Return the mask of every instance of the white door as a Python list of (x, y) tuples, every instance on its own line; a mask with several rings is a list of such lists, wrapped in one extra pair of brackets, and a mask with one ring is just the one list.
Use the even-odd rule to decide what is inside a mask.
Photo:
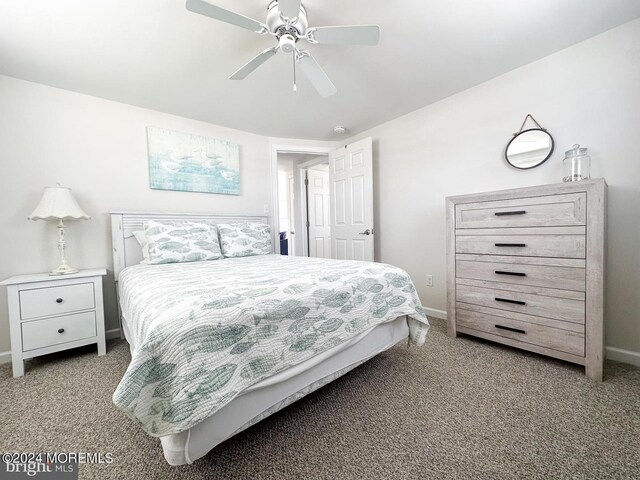
[(323, 170), (312, 168), (307, 171), (308, 211), (308, 222), (309, 256), (321, 258), (331, 258), (331, 247), (330, 202), (329, 172), (327, 167)]
[(331, 228), (331, 247), (333, 258), (340, 259), (374, 261), (373, 191), (372, 156), (372, 139), (368, 138), (338, 149), (330, 153), (330, 170)]

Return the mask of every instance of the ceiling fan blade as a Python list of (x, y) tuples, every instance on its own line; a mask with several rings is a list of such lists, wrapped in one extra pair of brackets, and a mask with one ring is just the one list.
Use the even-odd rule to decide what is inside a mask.
[(241, 80), (245, 78), (274, 55), (277, 53), (278, 47), (273, 47), (265, 50), (255, 57), (229, 77), (232, 80)]
[(308, 52), (304, 52), (300, 57), (299, 63), (302, 70), (317, 90), (321, 97), (325, 98), (333, 95), (337, 93), (337, 89), (330, 79), (314, 58), (308, 53)]
[(377, 25), (363, 25), (359, 26), (340, 26), (318, 27), (310, 29), (313, 39), (321, 44), (337, 44), (360, 45), (368, 45), (373, 46), (379, 44), (380, 34), (380, 27)]
[(264, 31), (266, 34), (266, 26), (263, 24), (253, 19), (227, 10), (217, 6), (213, 5), (202, 0), (186, 0), (186, 6), (187, 10), (227, 23), (256, 32), (260, 33)]
[(298, 17), (300, 12), (301, 6), (301, 0), (278, 0), (278, 7), (281, 14), (286, 17), (290, 19), (294, 19)]

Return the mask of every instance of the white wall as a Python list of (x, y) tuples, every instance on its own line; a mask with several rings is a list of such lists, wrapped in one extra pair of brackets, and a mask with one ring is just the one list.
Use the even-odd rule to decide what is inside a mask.
[[(54, 225), (48, 222), (30, 222), (26, 219), (41, 198), (43, 186), (58, 183), (73, 188), (74, 195), (91, 220), (68, 223), (68, 258), (71, 265), (82, 268), (105, 267), (112, 269), (109, 210), (122, 210), (233, 213), (261, 214), (265, 205), (271, 204), (270, 163), (270, 139), (260, 136), (10, 78), (0, 76), (0, 220), (4, 246), (0, 251), (0, 280), (16, 274), (48, 271), (57, 266), (56, 233)], [(241, 145), (241, 196), (234, 196), (149, 190), (147, 160), (146, 129), (148, 125), (231, 140)], [(105, 285), (107, 329), (117, 328), (117, 319), (114, 282), (111, 272)], [(5, 288), (0, 290), (0, 352), (10, 350)]]
[[(351, 138), (345, 144), (370, 135), (374, 140), (374, 182), (376, 221), (376, 259), (405, 268), (415, 281), (425, 307), (445, 310), (445, 220), (444, 197), (451, 195), (549, 183), (561, 181), (563, 152), (576, 142), (588, 147), (592, 156), (592, 177), (606, 177), (609, 186), (606, 320), (607, 345), (640, 352), (640, 20), (636, 20), (526, 66)], [(557, 149), (551, 160), (535, 170), (517, 171), (503, 161), (503, 150), (527, 113), (531, 113), (555, 138)], [(434, 274), (434, 288), (425, 287), (425, 274)]]

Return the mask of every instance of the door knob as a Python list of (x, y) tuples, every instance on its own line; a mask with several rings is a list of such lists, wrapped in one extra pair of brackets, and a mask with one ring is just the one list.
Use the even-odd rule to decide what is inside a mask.
[(367, 229), (363, 232), (358, 233), (361, 235), (371, 235), (371, 233), (372, 233), (370, 229)]

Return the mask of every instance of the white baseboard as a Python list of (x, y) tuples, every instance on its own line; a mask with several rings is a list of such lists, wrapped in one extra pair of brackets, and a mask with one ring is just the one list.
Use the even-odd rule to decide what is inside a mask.
[(3, 352), (0, 352), (0, 364), (10, 363), (11, 361), (11, 351), (7, 351)]
[(446, 320), (447, 318), (447, 312), (442, 310), (435, 309), (426, 307), (424, 307), (425, 312), (428, 317), (434, 317), (440, 319)]
[(605, 347), (605, 357), (608, 359), (637, 366), (640, 366), (640, 352), (636, 352), (617, 348), (613, 347)]
[(121, 338), (121, 332), (119, 328), (115, 328), (117, 329), (113, 329), (105, 331), (105, 335), (107, 340), (118, 338)]

